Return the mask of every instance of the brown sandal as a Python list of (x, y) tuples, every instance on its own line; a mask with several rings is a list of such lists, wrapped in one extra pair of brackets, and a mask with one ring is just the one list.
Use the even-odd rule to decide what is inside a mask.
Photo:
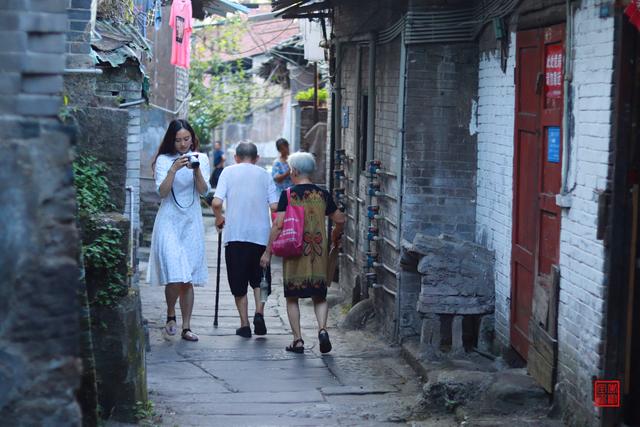
[[(303, 339), (300, 338), (295, 340), (294, 339), (293, 343), (285, 348), (286, 351), (300, 354), (304, 352), (304, 343)], [(303, 345), (300, 346), (296, 345), (299, 343)]]

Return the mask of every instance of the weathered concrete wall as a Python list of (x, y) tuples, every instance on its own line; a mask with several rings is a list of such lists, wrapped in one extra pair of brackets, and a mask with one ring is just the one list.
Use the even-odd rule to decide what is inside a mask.
[(129, 116), (126, 110), (107, 108), (86, 108), (73, 112), (74, 122), (78, 128), (78, 137), (77, 154), (93, 156), (107, 165), (106, 176), (112, 198), (117, 211), (124, 212), (126, 200), (125, 186), (127, 173), (127, 144)]
[(67, 28), (66, 1), (33, 2), (26, 0), (0, 2), (0, 24), (3, 29), (3, 43), (0, 47), (0, 139), (0, 154), (4, 160), (0, 173), (0, 307), (4, 315), (0, 319), (0, 418), (5, 425), (59, 425), (80, 426), (81, 413), (73, 391), (79, 386), (81, 372), (80, 349), (79, 252), (78, 234), (75, 225), (75, 200), (69, 151), (70, 143), (69, 129), (63, 128), (55, 118), (61, 105), (62, 75), (65, 64), (65, 32)]

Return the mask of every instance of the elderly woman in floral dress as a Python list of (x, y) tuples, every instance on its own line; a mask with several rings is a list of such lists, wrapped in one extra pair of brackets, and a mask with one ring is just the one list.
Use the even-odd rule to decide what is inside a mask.
[(281, 194), (277, 210), (277, 216), (272, 228), (268, 245), (261, 260), (263, 267), (269, 265), (271, 257), (271, 246), (282, 230), (286, 208), (289, 202), (294, 206), (304, 206), (303, 255), (293, 258), (284, 258), (283, 263), (283, 278), (288, 317), (293, 334), (293, 343), (285, 348), (289, 352), (304, 353), (304, 342), (301, 336), (299, 298), (312, 298), (319, 331), (318, 335), (321, 354), (331, 351), (332, 347), (326, 327), (328, 312), (328, 305), (326, 299), (328, 285), (331, 278), (327, 277), (327, 266), (329, 247), (325, 222), (325, 216), (329, 217), (335, 225), (331, 237), (332, 244), (338, 247), (346, 217), (337, 207), (330, 193), (313, 184), (309, 178), (316, 168), (314, 157), (308, 153), (294, 153), (287, 158), (291, 170), (290, 175), (294, 185), (289, 190)]

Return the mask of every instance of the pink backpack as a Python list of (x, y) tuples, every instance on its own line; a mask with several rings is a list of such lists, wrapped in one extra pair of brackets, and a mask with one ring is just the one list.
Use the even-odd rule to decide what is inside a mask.
[(304, 215), (304, 206), (291, 206), (291, 198), (290, 189), (287, 189), (287, 195), (288, 203), (286, 208), (283, 227), (280, 234), (272, 244), (272, 251), (274, 255), (286, 258), (292, 258), (301, 256), (303, 252)]

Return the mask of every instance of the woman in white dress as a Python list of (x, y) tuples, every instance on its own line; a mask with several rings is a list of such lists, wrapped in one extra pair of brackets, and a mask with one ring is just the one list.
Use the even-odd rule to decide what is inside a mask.
[(165, 328), (168, 335), (175, 335), (177, 331), (175, 308), (176, 303), (179, 297), (182, 317), (182, 338), (189, 341), (197, 341), (199, 337), (190, 330), (190, 323), (194, 300), (193, 286), (203, 286), (207, 283), (208, 275), (204, 242), (204, 228), (199, 196), (209, 192), (209, 186), (205, 177), (209, 177), (210, 171), (208, 156), (198, 153), (199, 143), (193, 129), (186, 120), (174, 120), (169, 125), (152, 166), (154, 172), (156, 187), (162, 201), (154, 223), (147, 280), (153, 285), (165, 286), (165, 293), (167, 305), (167, 322)]

